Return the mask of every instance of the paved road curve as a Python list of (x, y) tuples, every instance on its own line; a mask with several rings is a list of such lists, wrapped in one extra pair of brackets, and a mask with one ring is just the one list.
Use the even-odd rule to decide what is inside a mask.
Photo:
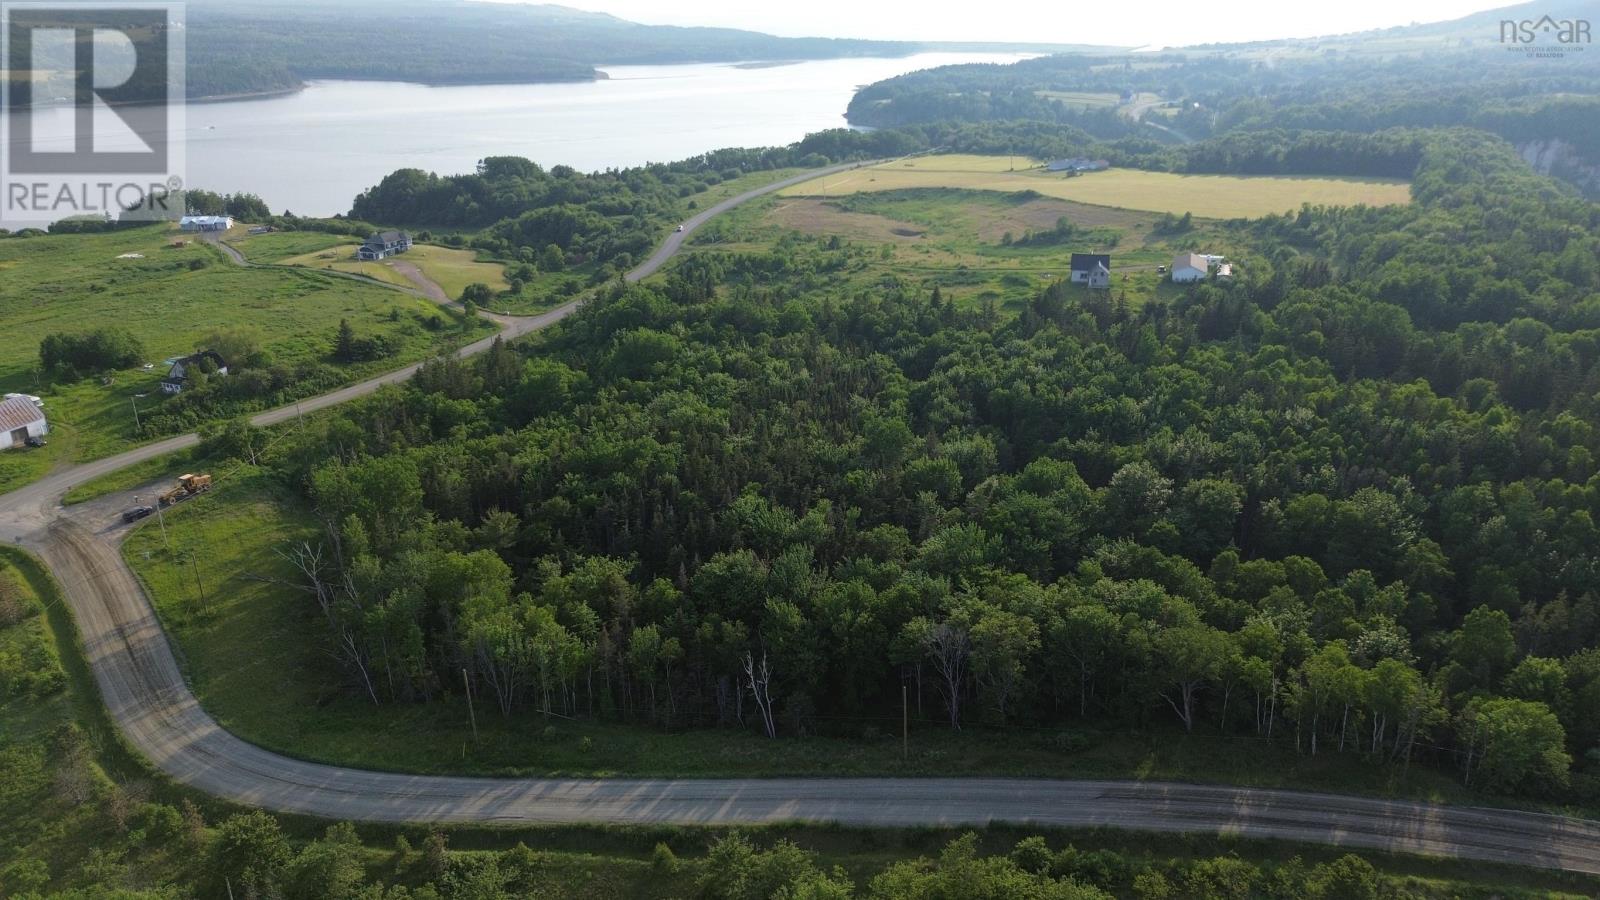
[[(263, 750), (224, 731), (200, 706), (186, 684), (151, 605), (117, 549), (125, 530), (116, 517), (127, 497), (109, 497), (66, 510), (57, 505), (62, 492), (86, 479), (195, 442), (188, 435), (59, 473), (29, 488), (0, 497), (0, 538), (18, 540), (38, 552), (63, 586), (104, 701), (131, 744), (176, 781), (221, 797), (271, 810), (353, 820), (394, 822), (731, 824), (806, 820), (873, 826), (976, 825), (998, 821), (1054, 826), (1107, 826), (1173, 832), (1226, 833), (1522, 864), (1600, 874), (1600, 823), (1564, 817), (1296, 792), (1158, 783), (1008, 779), (747, 779), (743, 780), (493, 779), (388, 774), (306, 763)], [(411, 368), (304, 404), (304, 410), (320, 409), (407, 376)], [(570, 306), (508, 325), (512, 333), (525, 333), (571, 314)], [(630, 278), (642, 278), (661, 266), (683, 240), (678, 235)], [(715, 206), (689, 222), (685, 235), (707, 218), (780, 184)], [(256, 417), (263, 425), (295, 415), (292, 406)]]

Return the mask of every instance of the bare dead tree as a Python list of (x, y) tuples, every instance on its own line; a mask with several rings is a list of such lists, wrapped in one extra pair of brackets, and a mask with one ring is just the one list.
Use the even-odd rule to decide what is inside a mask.
[(253, 579), (287, 586), (312, 594), (328, 625), (332, 639), (332, 654), (336, 660), (353, 671), (375, 706), (380, 703), (371, 674), (370, 657), (357, 629), (349, 623), (350, 616), (340, 616), (338, 607), (341, 599), (347, 600), (359, 609), (359, 595), (348, 572), (343, 574), (342, 583), (336, 583), (328, 577), (329, 565), (323, 545), (304, 541), (285, 550), (279, 549), (274, 552), (301, 573), (304, 582), (294, 583), (258, 575), (247, 575)]
[(776, 730), (770, 694), (771, 671), (765, 652), (757, 665), (751, 653), (747, 651), (744, 661), (744, 668), (748, 688), (754, 698), (761, 716), (766, 735), (770, 738), (776, 738)]
[(330, 627), (334, 625), (334, 587), (324, 576), (326, 565), (324, 558), (324, 546), (320, 544), (314, 546), (308, 541), (303, 541), (287, 550), (279, 549), (275, 551), (276, 555), (296, 568), (306, 581), (300, 588), (313, 594)]
[(954, 730), (960, 730), (961, 695), (965, 686), (966, 672), (972, 649), (970, 634), (966, 628), (947, 622), (928, 626), (921, 635), (921, 642), (924, 650), (932, 660), (941, 677), (940, 690), (945, 699), (950, 723)]

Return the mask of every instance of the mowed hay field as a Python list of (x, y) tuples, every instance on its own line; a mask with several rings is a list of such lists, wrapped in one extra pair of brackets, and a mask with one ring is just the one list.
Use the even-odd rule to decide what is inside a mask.
[(951, 188), (1012, 193), (1031, 190), (1045, 196), (1101, 206), (1179, 214), (1187, 212), (1206, 219), (1250, 218), (1297, 209), (1302, 205), (1395, 205), (1409, 203), (1409, 184), (1401, 180), (1343, 177), (1185, 175), (1118, 168), (1074, 177), (1043, 171), (1035, 161), (1020, 157), (957, 155), (939, 155), (887, 163), (831, 175), (787, 188), (780, 194), (792, 197), (830, 197), (860, 193), (929, 188)]

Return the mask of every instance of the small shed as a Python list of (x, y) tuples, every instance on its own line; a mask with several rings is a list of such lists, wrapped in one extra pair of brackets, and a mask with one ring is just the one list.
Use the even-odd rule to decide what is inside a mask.
[(25, 397), (14, 397), (0, 401), (0, 450), (11, 449), (25, 446), (28, 440), (45, 436), (49, 432), (45, 412), (31, 400)]

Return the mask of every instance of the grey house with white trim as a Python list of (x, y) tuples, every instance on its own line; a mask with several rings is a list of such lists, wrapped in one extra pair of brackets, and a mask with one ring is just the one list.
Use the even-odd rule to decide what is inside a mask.
[(357, 251), (357, 258), (364, 261), (376, 261), (407, 252), (412, 248), (413, 242), (409, 233), (402, 231), (386, 231), (377, 233), (369, 237)]

